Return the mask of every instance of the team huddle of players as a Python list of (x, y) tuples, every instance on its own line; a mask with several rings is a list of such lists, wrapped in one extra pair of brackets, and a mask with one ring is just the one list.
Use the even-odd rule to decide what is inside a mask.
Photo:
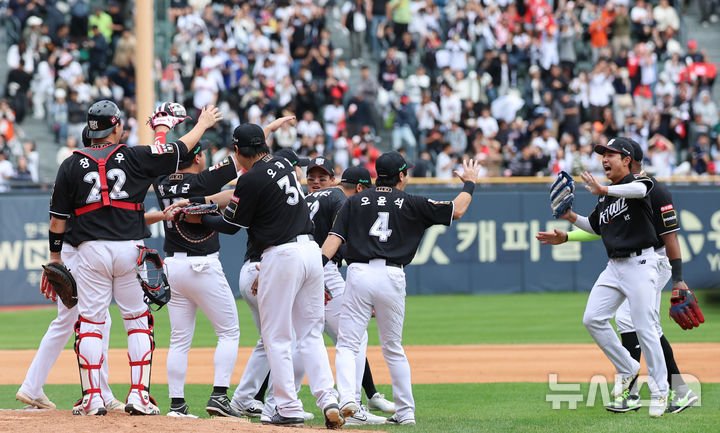
[[(195, 127), (174, 143), (166, 143), (166, 132), (185, 118), (183, 110), (166, 103), (150, 119), (156, 134), (154, 145), (129, 148), (119, 142), (123, 135), (122, 114), (111, 101), (98, 101), (88, 111), (87, 146), (67, 158), (59, 169), (50, 204), (50, 263), (65, 263), (77, 279), (78, 305), (71, 309), (58, 307), (58, 312), (16, 397), (29, 405), (48, 408), (55, 407), (41, 390), (48, 372), (73, 328), (83, 396), (72, 409), (76, 415), (104, 415), (109, 410), (123, 410), (136, 416), (161, 414), (150, 392), (150, 373), (154, 348), (153, 319), (138, 287), (138, 243), (149, 234), (146, 224), (163, 220), (166, 236), (164, 248), (172, 296), (168, 303), (171, 337), (167, 363), (170, 404), (169, 416), (192, 417), (183, 390), (196, 313), (199, 307), (211, 321), (218, 337), (213, 388), (205, 410), (213, 416), (258, 417), (266, 424), (297, 426), (313, 416), (305, 411), (296, 394), (305, 374), (329, 429), (347, 424), (415, 424), (415, 405), (411, 388), (410, 368), (401, 344), (404, 317), (405, 285), (404, 267), (411, 261), (426, 228), (461, 218), (470, 205), (479, 167), (467, 160), (458, 175), (464, 188), (453, 201), (440, 202), (405, 193), (409, 166), (400, 154), (389, 151), (376, 162), (378, 176), (373, 189), (369, 171), (355, 166), (346, 170), (336, 186), (332, 164), (323, 158), (307, 161), (288, 149), (271, 155), (265, 137), (295, 116), (280, 118), (263, 128), (252, 124), (241, 125), (233, 132), (234, 153), (221, 163), (206, 170), (204, 148), (198, 144), (203, 133), (223, 117), (214, 106), (204, 108)], [(187, 222), (200, 224), (221, 233), (234, 234), (244, 227), (248, 232), (247, 252), (240, 278), (241, 293), (249, 305), (261, 336), (232, 399), (227, 394), (237, 355), (239, 332), (236, 305), (218, 258), (220, 245), (217, 233), (198, 243), (178, 234), (172, 216), (189, 203), (216, 203), (223, 213), (188, 217)], [(108, 305), (115, 298), (127, 330), (131, 385), (125, 404), (113, 397), (107, 385)], [(394, 405), (375, 389), (365, 354), (368, 322), (375, 314), (382, 349), (392, 377)], [(337, 344), (337, 391), (322, 337), (323, 329)], [(142, 203), (151, 183), (164, 212), (145, 213)], [(306, 165), (310, 195), (306, 195), (300, 182)], [(344, 260), (348, 265), (346, 283), (338, 270)], [(219, 190), (237, 176), (235, 190)], [(388, 419), (370, 413), (369, 408), (392, 414)], [(367, 406), (362, 404), (361, 389), (367, 394)]]

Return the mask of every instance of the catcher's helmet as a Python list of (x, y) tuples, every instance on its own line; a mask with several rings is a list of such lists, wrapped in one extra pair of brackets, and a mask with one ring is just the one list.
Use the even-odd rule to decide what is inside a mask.
[(89, 109), (87, 115), (87, 121), (88, 131), (87, 136), (90, 138), (103, 138), (108, 136), (121, 119), (122, 113), (114, 102), (107, 100), (103, 100), (93, 104)]

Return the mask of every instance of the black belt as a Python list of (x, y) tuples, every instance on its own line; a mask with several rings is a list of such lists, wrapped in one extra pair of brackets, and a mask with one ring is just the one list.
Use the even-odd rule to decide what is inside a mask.
[(166, 252), (166, 257), (174, 257), (175, 254), (185, 254), (189, 257), (200, 256), (206, 256), (214, 253), (201, 253), (187, 252), (183, 252), (177, 251), (179, 252)]
[[(400, 264), (392, 262), (385, 260), (385, 264), (387, 266), (393, 267), (400, 268), (402, 269), (404, 266)], [(359, 261), (354, 261), (351, 263), (358, 263), (369, 264), (369, 262), (370, 260), (367, 261), (357, 260)], [(380, 260), (384, 260), (385, 259), (378, 259)], [(371, 260), (375, 260), (376, 259), (371, 259)]]
[[(611, 258), (627, 258), (634, 257), (642, 255), (645, 248), (641, 248), (641, 249), (632, 250), (628, 251), (621, 251), (614, 254), (609, 257)], [(652, 247), (647, 247), (650, 248)]]

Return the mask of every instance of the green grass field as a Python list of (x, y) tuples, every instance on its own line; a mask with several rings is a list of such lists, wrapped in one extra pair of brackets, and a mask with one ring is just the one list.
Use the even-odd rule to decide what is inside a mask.
[[(658, 420), (648, 418), (646, 406), (636, 413), (617, 415), (605, 412), (599, 399), (591, 407), (586, 407), (588, 385), (583, 385), (581, 392), (583, 400), (574, 411), (563, 404), (562, 409), (553, 410), (545, 395), (552, 394), (547, 384), (528, 383), (414, 385), (418, 425), (412, 430), (418, 432), (585, 432), (642, 431), (665, 432), (692, 431), (703, 432), (720, 431), (720, 384), (702, 384), (702, 405), (676, 415), (667, 415)], [(587, 297), (586, 293), (470, 296), (408, 296), (404, 344), (411, 345), (528, 343), (592, 343), (582, 324), (581, 319)], [(4, 337), (0, 343), (1, 349), (35, 349), (48, 324), (56, 316), (53, 308), (40, 310), (0, 313), (0, 324)], [(720, 334), (720, 306), (706, 302), (701, 291), (699, 297), (707, 322), (693, 331), (683, 331), (667, 317), (667, 305), (663, 304), (661, 317), (665, 332), (670, 342), (717, 342)], [(79, 393), (79, 384), (69, 385), (49, 385), (45, 387), (46, 394), (63, 409), (69, 409)], [(193, 413), (206, 417), (204, 409), (211, 386), (187, 385), (186, 397)], [(239, 300), (241, 346), (255, 345), (257, 334), (245, 304)], [(199, 312), (194, 347), (212, 347), (215, 343), (215, 337), (207, 319)], [(167, 347), (169, 335), (167, 312), (165, 308), (156, 314), (156, 339), (159, 347)], [(114, 323), (110, 347), (125, 347), (125, 334), (117, 308), (113, 306), (111, 312)], [(18, 408), (22, 405), (14, 400), (17, 385), (0, 386), (0, 408)], [(311, 410), (317, 415), (313, 425), (322, 425), (320, 413), (305, 385), (301, 394), (306, 410)], [(162, 410), (166, 410), (169, 404), (166, 385), (152, 385), (152, 391)], [(127, 393), (128, 385), (112, 385), (117, 397), (122, 397)], [(370, 345), (378, 345), (375, 325), (371, 322)], [(404, 426), (380, 426), (382, 430), (395, 431), (408, 428)], [(380, 390), (390, 395), (390, 386), (378, 386)], [(707, 359), (717, 366), (718, 360)]]

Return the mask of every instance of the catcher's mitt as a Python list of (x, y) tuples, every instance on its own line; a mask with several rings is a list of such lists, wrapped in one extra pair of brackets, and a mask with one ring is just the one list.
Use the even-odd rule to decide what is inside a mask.
[(553, 214), (553, 216), (556, 220), (569, 211), (572, 207), (574, 199), (574, 190), (575, 188), (574, 181), (571, 175), (564, 171), (561, 171), (558, 175), (558, 177), (551, 187), (550, 194), (550, 201)]
[(186, 222), (187, 215), (197, 215), (201, 216), (207, 214), (220, 215), (217, 204), (199, 204), (197, 205), (192, 205), (181, 208), (174, 218), (175, 226), (178, 233), (186, 240), (192, 243), (200, 243), (205, 241), (215, 234), (215, 230), (201, 224)]
[(705, 322), (704, 316), (692, 291), (682, 284), (683, 287), (674, 286), (672, 290), (671, 305), (669, 313), (671, 318), (684, 330), (692, 329), (694, 327), (699, 327), (700, 324)]
[(147, 248), (143, 245), (136, 245), (140, 249), (136, 265), (137, 276), (144, 294), (144, 301), (149, 307), (153, 304), (158, 305), (157, 311), (171, 299), (171, 290), (165, 272), (165, 265), (157, 250)]
[(47, 265), (43, 265), (43, 272), (41, 284), (41, 291), (46, 298), (55, 300), (56, 296), (60, 298), (64, 305), (69, 309), (74, 307), (78, 303), (77, 294), (77, 287), (75, 279), (67, 268), (63, 264), (57, 263), (51, 263)]
[(187, 114), (186, 109), (181, 104), (173, 102), (166, 102), (159, 105), (153, 112), (147, 123), (153, 128), (159, 125), (164, 125), (171, 129), (175, 126), (190, 118)]

